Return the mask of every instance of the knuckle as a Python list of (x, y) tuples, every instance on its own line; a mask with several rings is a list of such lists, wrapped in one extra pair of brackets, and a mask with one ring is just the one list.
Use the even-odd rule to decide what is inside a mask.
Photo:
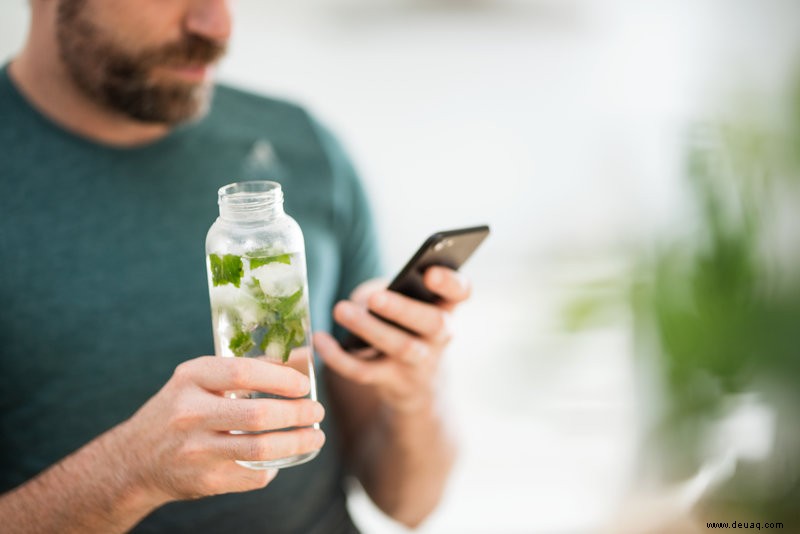
[(306, 401), (301, 403), (296, 410), (296, 422), (302, 424), (310, 422), (314, 420), (315, 409), (313, 401)]
[(370, 368), (365, 366), (366, 367), (360, 367), (354, 370), (352, 376), (353, 380), (361, 384), (367, 385), (371, 384), (375, 381), (374, 374)]
[(183, 383), (190, 382), (194, 382), (195, 378), (199, 372), (216, 361), (216, 357), (212, 356), (203, 356), (185, 361), (176, 366), (173, 372), (173, 378), (178, 381)]
[(178, 402), (175, 407), (172, 417), (172, 425), (177, 428), (185, 430), (195, 426), (202, 416), (195, 406), (187, 402)]
[(285, 416), (283, 411), (279, 409), (264, 409), (259, 411), (254, 417), (254, 423), (257, 427), (257, 430), (267, 430), (284, 427), (285, 426)]
[(319, 449), (324, 441), (324, 434), (320, 431), (308, 429), (310, 430), (303, 432), (302, 436), (297, 440), (295, 453), (301, 453)]
[(285, 408), (280, 403), (275, 405), (271, 405), (269, 410), (264, 410), (259, 414), (260, 422), (260, 429), (278, 429), (288, 427), (291, 423), (288, 419)]
[(416, 339), (410, 337), (401, 342), (400, 354), (403, 359), (410, 361), (418, 361), (424, 354), (424, 345)]
[(437, 339), (443, 344), (448, 344), (453, 338), (453, 333), (452, 318), (450, 314), (442, 312), (439, 316), (438, 334)]
[(260, 409), (260, 405), (258, 403), (245, 401), (237, 401), (243, 405), (241, 415), (243, 424), (249, 429), (254, 429), (254, 430), (266, 428), (268, 419), (264, 410)]
[(416, 341), (410, 337), (406, 337), (400, 344), (399, 351), (401, 355), (406, 356), (410, 356), (416, 349)]
[(324, 407), (318, 402), (310, 400), (304, 403), (302, 418), (302, 423), (311, 423), (321, 421), (324, 417)]
[(310, 383), (308, 379), (302, 372), (290, 367), (275, 367), (269, 370), (272, 375), (271, 381), (276, 384), (280, 384), (281, 388), (286, 390), (287, 392), (291, 392), (292, 396), (299, 393), (299, 397), (308, 393), (310, 389)]
[(256, 460), (265, 460), (270, 458), (272, 450), (266, 439), (254, 439), (249, 442), (247, 453), (249, 459)]
[(322, 448), (326, 440), (326, 435), (321, 430), (317, 430), (313, 436), (312, 441), (311, 448), (315, 450)]
[(312, 418), (315, 422), (322, 421), (325, 417), (326, 412), (324, 407), (321, 403), (314, 401), (313, 406)]
[(434, 332), (440, 332), (444, 331), (447, 327), (447, 320), (444, 312), (436, 311), (433, 316), (430, 324)]
[(470, 279), (465, 277), (463, 276), (459, 276), (459, 280), (462, 294), (462, 299), (466, 300), (471, 297), (473, 289), (472, 283)]
[(173, 380), (174, 380), (180, 383), (184, 383), (191, 380), (192, 372), (192, 363), (189, 361), (182, 363), (175, 367), (173, 374)]
[(301, 395), (305, 395), (309, 393), (311, 387), (310, 380), (306, 376), (299, 372), (295, 371), (294, 376), (294, 387), (295, 391), (302, 392)]
[(452, 341), (454, 336), (452, 330), (449, 328), (445, 328), (441, 333), (439, 337), (439, 341), (441, 345), (449, 345)]
[(182, 444), (179, 455), (183, 458), (191, 462), (196, 461), (206, 455), (206, 448), (200, 443), (194, 440), (187, 440)]
[(379, 291), (371, 295), (369, 301), (369, 308), (375, 310), (382, 315), (397, 315), (397, 313), (403, 309), (403, 305), (398, 299), (397, 293), (388, 289), (387, 291)]
[(247, 378), (248, 373), (246, 371), (242, 363), (246, 360), (230, 358), (228, 368), (228, 379), (233, 386), (238, 386), (244, 384)]

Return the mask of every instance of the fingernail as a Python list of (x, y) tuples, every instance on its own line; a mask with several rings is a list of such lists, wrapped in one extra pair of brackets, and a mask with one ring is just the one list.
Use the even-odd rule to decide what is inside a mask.
[(429, 276), (430, 283), (436, 286), (440, 286), (443, 282), (443, 276), (440, 270), (434, 269)]
[(314, 408), (314, 418), (316, 421), (320, 421), (323, 419), (325, 411), (322, 405), (318, 403), (317, 403)]

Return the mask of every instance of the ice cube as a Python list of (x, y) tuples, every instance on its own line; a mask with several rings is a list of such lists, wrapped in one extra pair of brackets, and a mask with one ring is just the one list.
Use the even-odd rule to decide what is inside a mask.
[(210, 299), (212, 307), (216, 309), (221, 309), (232, 308), (239, 297), (240, 290), (231, 284), (223, 284), (225, 285), (215, 286), (210, 288)]
[(210, 293), (212, 306), (220, 315), (232, 313), (236, 315), (241, 322), (244, 330), (251, 330), (264, 320), (264, 311), (256, 298), (254, 298), (245, 288), (245, 282), (243, 279), (241, 288), (230, 285), (225, 285), (212, 288)]
[(301, 271), (296, 267), (282, 263), (274, 262), (259, 267), (251, 271), (252, 277), (258, 280), (262, 289), (267, 296), (284, 297), (291, 295), (302, 288), (303, 282)]
[(269, 360), (278, 361), (282, 361), (286, 348), (285, 342), (274, 340), (269, 342), (267, 346), (265, 351), (265, 355)]

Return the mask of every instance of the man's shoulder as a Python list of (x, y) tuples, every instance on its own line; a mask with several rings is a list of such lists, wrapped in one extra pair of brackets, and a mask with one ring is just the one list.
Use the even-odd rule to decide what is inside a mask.
[(310, 154), (320, 155), (333, 172), (336, 167), (348, 158), (345, 151), (334, 134), (302, 105), (292, 101), (256, 93), (224, 84), (217, 84), (208, 124), (217, 134), (234, 135), (241, 134), (266, 138), (294, 151), (302, 152), (307, 158)]

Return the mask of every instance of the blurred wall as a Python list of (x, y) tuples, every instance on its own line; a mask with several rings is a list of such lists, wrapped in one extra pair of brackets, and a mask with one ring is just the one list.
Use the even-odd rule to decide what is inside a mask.
[[(620, 234), (670, 203), (667, 183), (675, 171), (673, 139), (688, 117), (706, 109), (720, 81), (774, 83), (780, 76), (785, 54), (797, 42), (795, 1), (726, 0), (637, 2), (630, 0), (515, 0), (475, 1), (397, 0), (308, 0), (290, 3), (273, 0), (236, 0), (237, 30), (220, 78), (237, 84), (294, 99), (309, 105), (340, 133), (350, 148), (375, 196), (390, 265), (397, 265), (432, 229), (490, 220), (497, 230), (491, 244), (504, 253), (525, 256), (555, 247), (617, 239)], [(27, 21), (27, 1), (9, 0), (0, 9), (0, 58), (9, 58), (21, 44)]]

